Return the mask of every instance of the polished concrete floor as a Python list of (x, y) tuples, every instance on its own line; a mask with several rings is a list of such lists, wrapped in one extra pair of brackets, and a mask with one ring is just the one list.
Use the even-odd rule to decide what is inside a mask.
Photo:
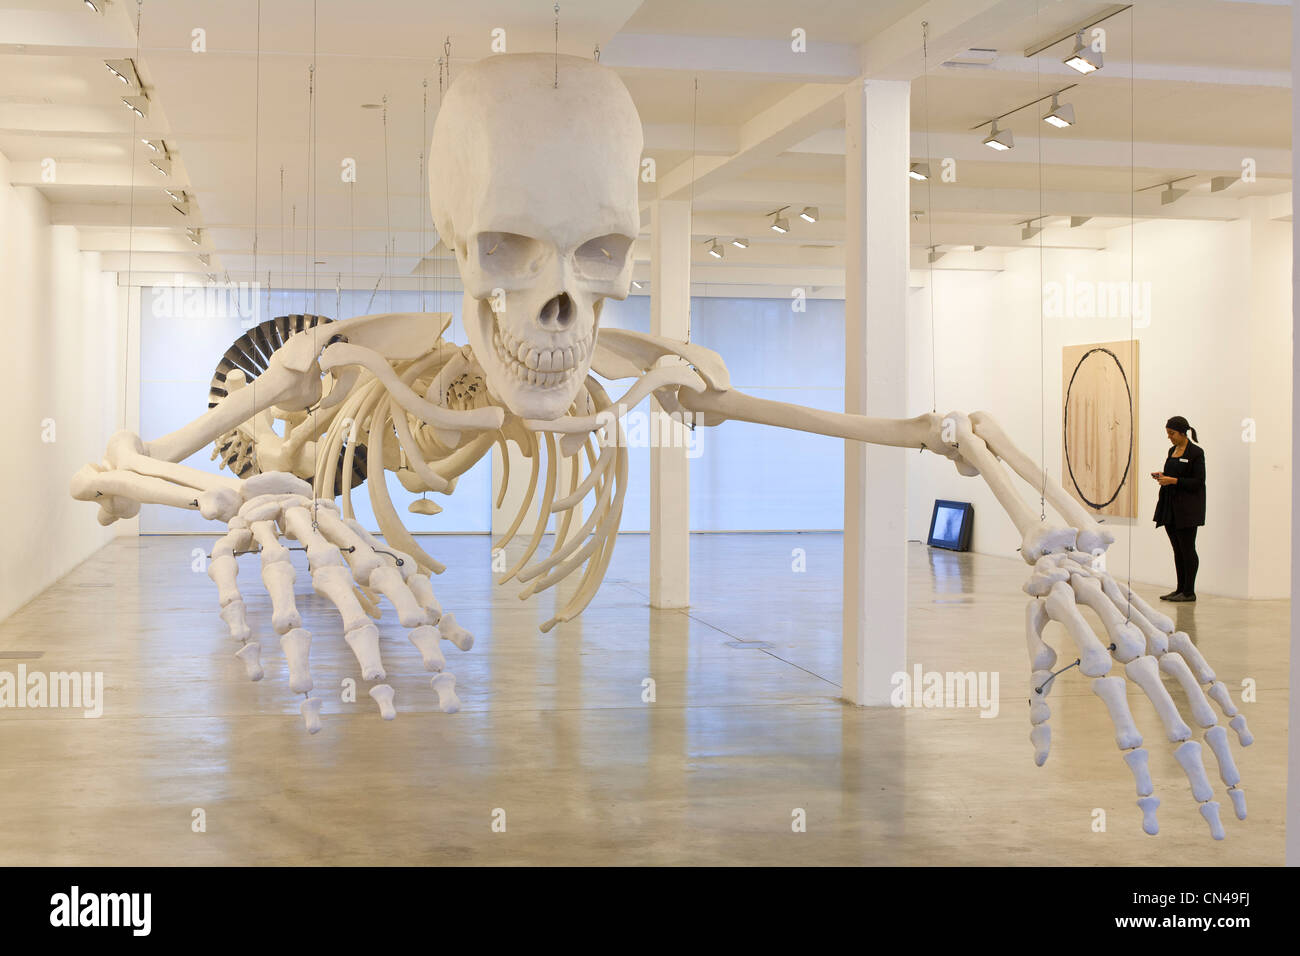
[[(1212, 598), (1178, 608), (1178, 618), (1237, 696), (1243, 677), (1255, 680), (1259, 701), (1245, 706), (1257, 743), (1236, 753), (1251, 808), (1248, 822), (1227, 818), (1228, 840), (1213, 843), (1148, 703), (1129, 694), (1150, 751), (1163, 832), (1147, 838), (1105, 709), (1075, 669), (1061, 676), (1052, 695), (1054, 748), (1046, 767), (1035, 768), (1028, 738), (1021, 563), (911, 547), (909, 662), (934, 671), (997, 671), (1001, 711), (989, 720), (974, 709), (862, 709), (839, 701), (840, 538), (832, 534), (696, 535), (692, 542), (693, 607), (687, 612), (652, 611), (647, 605), (648, 537), (623, 536), (602, 592), (580, 619), (542, 636), (535, 627), (553, 613), (554, 597), (517, 601), (518, 585), (492, 588), (490, 542), (484, 536), (438, 536), (425, 543), (450, 568), (434, 581), (441, 600), (478, 639), (469, 654), (446, 648), (464, 708), (455, 715), (441, 714), (416, 654), (394, 619), (381, 626), (399, 718), (384, 723), (362, 684), (359, 703), (343, 703), (337, 688), (357, 671), (327, 604), (310, 592), (300, 552), (299, 604), (315, 637), (312, 660), (318, 695), (326, 698), (322, 733), (305, 734), (251, 556), (242, 558), (245, 596), (262, 643), (267, 678), (248, 683), (216, 613), (215, 588), (192, 567), (192, 550), (212, 543), (192, 536), (120, 539), (0, 625), (0, 670), (104, 672), (104, 715), (90, 721), (74, 710), (0, 709), (0, 864), (1096, 864), (1278, 864), (1282, 863), (1289, 603)], [(793, 548), (806, 549), (807, 571), (792, 572)], [(791, 831), (796, 807), (806, 814), (806, 832)], [(646, 677), (655, 680), (655, 703), (642, 702)], [(1105, 832), (1094, 831), (1095, 809), (1106, 811)], [(194, 833), (195, 810), (202, 810), (206, 830)]]

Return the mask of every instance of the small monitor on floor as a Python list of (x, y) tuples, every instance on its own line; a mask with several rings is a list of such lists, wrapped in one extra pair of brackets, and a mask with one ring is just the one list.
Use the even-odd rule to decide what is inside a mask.
[(927, 543), (931, 546), (956, 551), (965, 551), (969, 549), (973, 523), (973, 507), (971, 503), (939, 499), (935, 501)]

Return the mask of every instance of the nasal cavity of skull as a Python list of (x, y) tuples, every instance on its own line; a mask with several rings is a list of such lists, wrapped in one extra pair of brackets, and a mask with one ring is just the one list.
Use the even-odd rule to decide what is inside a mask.
[(575, 311), (572, 300), (567, 293), (561, 292), (546, 302), (539, 312), (537, 319), (539, 326), (543, 329), (549, 331), (561, 331), (567, 329), (572, 322), (575, 315)]

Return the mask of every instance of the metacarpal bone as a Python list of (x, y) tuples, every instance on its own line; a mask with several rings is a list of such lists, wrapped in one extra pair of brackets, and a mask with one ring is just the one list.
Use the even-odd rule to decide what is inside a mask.
[(1172, 634), (1169, 639), (1169, 649), (1180, 654), (1187, 662), (1193, 672), (1201, 683), (1209, 683), (1215, 680), (1215, 674), (1199, 651), (1185, 632), (1178, 631)]
[(426, 612), (428, 623), (435, 625), (439, 624), (443, 611), (435, 596), (431, 583), (427, 577), (417, 572), (405, 580), (407, 584), (417, 601)]
[(1214, 727), (1217, 723), (1217, 719), (1205, 696), (1203, 689), (1192, 673), (1184, 658), (1178, 652), (1169, 652), (1159, 659), (1160, 670), (1176, 678), (1188, 697), (1194, 718), (1201, 727)]
[(366, 624), (368, 617), (355, 596), (354, 589), (354, 581), (349, 570), (344, 567), (332, 565), (319, 568), (312, 572), (313, 589), (333, 602), (343, 620), (344, 632), (350, 632)]
[(405, 627), (412, 628), (424, 624), (428, 618), (425, 610), (418, 604), (414, 595), (404, 581), (400, 572), (396, 567), (386, 566), (377, 569), (371, 573), (368, 586), (379, 591), (392, 603), (398, 615), (399, 622)]

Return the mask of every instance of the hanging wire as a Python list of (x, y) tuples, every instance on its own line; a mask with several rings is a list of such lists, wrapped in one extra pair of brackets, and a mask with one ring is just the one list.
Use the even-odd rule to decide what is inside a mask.
[(285, 166), (281, 163), (280, 170), (280, 234), (282, 297), (282, 303), (281, 310), (288, 314), (288, 282), (286, 260), (286, 245), (284, 209), (285, 205)]
[[(136, 145), (138, 141), (137, 130), (137, 116), (133, 109), (132, 116), (130, 199), (128, 233), (127, 306), (125, 319), (124, 356), (122, 369), (123, 389), (122, 418), (122, 430), (127, 429), (129, 399), (130, 331), (131, 322), (130, 291), (134, 287), (132, 282), (133, 274), (133, 248), (134, 230)], [(134, 63), (140, 64), (142, 14), (143, 0), (137, 0), (136, 35), (136, 57)], [(137, 306), (140, 302), (141, 294), (137, 293)], [(139, 85), (143, 93), (143, 82)]]
[[(1134, 145), (1135, 135), (1134, 105), (1135, 37), (1133, 10), (1131, 6), (1129, 10), (1130, 46), (1130, 73), (1129, 77), (1130, 107), (1130, 274), (1129, 296), (1130, 328), (1130, 370), (1135, 370), (1134, 303), (1136, 290), (1135, 279), (1135, 149)], [(1127, 553), (1127, 595), (1126, 622), (1132, 619), (1132, 602), (1133, 528), (1131, 524), (1128, 530)], [(1136, 434), (1136, 423), (1132, 398), (1130, 394), (1130, 439)]]
[[(1038, 215), (1039, 279), (1038, 301), (1040, 313), (1040, 508), (1040, 521), (1046, 521), (1045, 493), (1047, 478), (1046, 445), (1045, 336), (1045, 313), (1043, 301), (1044, 275), (1044, 254), (1043, 219), (1044, 210), (1043, 175), (1043, 132), (1039, 126), (1037, 137)], [(1041, 95), (1041, 55), (1035, 56), (1036, 76), (1036, 94)], [(1041, 2), (1037, 6), (1036, 17), (1041, 17)]]
[(428, 182), (426, 163), (426, 153), (428, 145), (427, 120), (428, 100), (428, 84), (427, 76), (422, 79), (422, 143), (419, 155), (419, 180), (421, 200), (420, 223), (420, 292), (421, 312), (427, 312), (426, 289), (426, 275), (425, 258), (428, 252), (426, 232), (426, 222), (429, 215)]
[[(695, 185), (695, 164), (697, 152), (697, 121), (699, 84), (697, 75), (693, 83), (691, 170), (688, 204), (688, 245), (693, 247), (693, 208)], [(688, 301), (686, 340), (689, 345), (693, 324), (693, 300), (688, 287)]]
[(559, 19), (560, 7), (557, 1), (553, 6), (554, 14), (554, 43), (555, 47), (554, 88), (558, 90), (558, 51)]
[[(309, 72), (309, 110), (307, 200), (307, 205), (309, 216), (314, 203), (313, 179), (312, 173), (315, 141), (315, 74), (317, 62), (317, 0), (313, 0), (312, 61)], [(312, 531), (318, 530), (319, 496), (313, 492), (312, 499)], [(316, 358), (320, 356), (319, 336), (320, 322), (316, 321), (313, 327), (313, 353)], [(319, 436), (318, 417), (319, 400), (311, 408), (312, 420), (312, 433)], [(312, 278), (313, 282), (313, 295), (315, 295), (315, 257), (313, 252)], [(318, 461), (313, 474), (318, 476), (323, 467)], [(304, 237), (304, 252), (306, 253), (308, 237)], [(304, 263), (304, 285), (307, 277), (306, 263)], [(325, 494), (327, 490), (322, 487), (319, 494)], [(304, 289), (304, 312), (305, 308), (306, 293)], [(313, 250), (316, 245), (312, 239)], [(314, 304), (313, 311), (317, 308)]]
[(387, 123), (388, 97), (385, 93), (382, 99), (383, 108), (382, 113), (384, 156), (385, 204), (386, 228), (386, 245), (384, 259), (384, 274), (388, 279), (388, 291), (389, 311), (392, 311), (393, 280), (392, 271), (395, 267), (395, 263), (390, 262), (390, 254), (394, 242), (391, 224), (389, 157), (388, 128)]
[[(257, 2), (255, 73), (255, 137), (253, 169), (254, 173), (254, 184), (253, 275), (255, 283), (258, 275), (259, 226), (259, 171), (260, 149), (260, 50), (261, 0)], [(251, 381), (252, 392), (254, 407), (257, 408), (256, 393), (256, 384), (259, 376), (254, 376)], [(253, 417), (253, 443), (256, 447), (258, 416)], [(270, 293), (268, 287), (268, 311), (270, 306)]]
[(928, 67), (928, 21), (922, 21), (923, 61), (923, 107), (925, 116), (926, 168), (926, 177), (927, 261), (930, 310), (932, 393), (932, 412), (937, 413), (937, 350), (935, 304), (935, 285), (934, 264), (932, 182), (933, 171), (929, 166), (932, 160), (930, 141), (931, 124), (929, 106)]

